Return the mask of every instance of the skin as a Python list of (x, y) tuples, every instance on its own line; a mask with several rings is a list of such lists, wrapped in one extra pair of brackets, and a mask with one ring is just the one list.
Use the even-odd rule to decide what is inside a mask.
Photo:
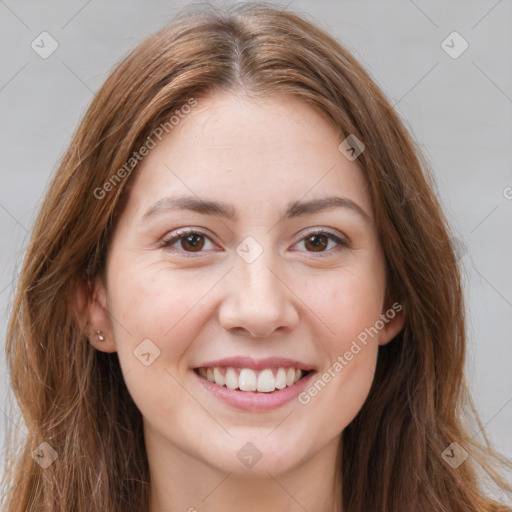
[[(307, 405), (294, 400), (274, 410), (258, 413), (231, 408), (205, 390), (192, 370), (207, 361), (237, 355), (257, 359), (272, 356), (289, 357), (315, 366), (319, 376), (349, 349), (356, 337), (392, 306), (385, 299), (386, 277), (384, 257), (379, 243), (366, 183), (357, 161), (350, 161), (337, 149), (343, 138), (311, 106), (285, 95), (255, 100), (226, 90), (201, 101), (144, 159), (134, 175), (127, 203), (111, 240), (104, 284), (99, 277), (86, 313), (93, 346), (105, 352), (117, 351), (128, 389), (144, 418), (144, 433), (151, 476), (151, 512), (245, 510), (333, 510), (336, 460), (341, 433), (361, 409), (372, 383), (379, 345), (387, 343), (403, 328), (403, 314), (397, 314)], [(161, 198), (183, 194), (230, 203), (239, 213), (236, 221), (209, 214), (178, 210), (156, 214), (143, 222), (142, 215)], [(349, 198), (360, 206), (369, 219), (349, 208), (339, 207), (285, 220), (281, 216), (288, 202), (321, 198), (331, 195)], [(158, 243), (176, 229), (191, 227), (206, 233), (200, 253), (178, 239), (171, 248), (162, 248)], [(307, 228), (322, 228), (350, 243), (347, 248), (326, 237), (329, 245), (320, 252), (308, 241)], [(133, 355), (138, 345), (149, 337), (161, 354), (147, 367)], [(250, 235), (264, 251), (250, 264), (236, 253), (237, 246)], [(249, 441), (261, 452), (261, 459), (250, 468), (241, 463), (236, 454)], [(104, 341), (91, 334), (100, 328)]]

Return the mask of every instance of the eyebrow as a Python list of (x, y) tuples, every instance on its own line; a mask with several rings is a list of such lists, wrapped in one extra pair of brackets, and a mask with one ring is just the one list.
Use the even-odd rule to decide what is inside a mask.
[[(221, 202), (211, 200), (207, 200), (192, 196), (180, 196), (178, 197), (167, 197), (158, 201), (146, 211), (141, 220), (143, 221), (156, 214), (166, 212), (178, 210), (189, 210), (203, 214), (219, 216), (228, 219), (238, 221), (238, 215), (234, 206)], [(306, 201), (295, 201), (288, 204), (283, 216), (285, 220), (302, 216), (309, 214), (341, 207), (349, 209), (359, 214), (365, 220), (370, 222), (370, 216), (354, 201), (346, 197), (328, 196), (328, 197)]]

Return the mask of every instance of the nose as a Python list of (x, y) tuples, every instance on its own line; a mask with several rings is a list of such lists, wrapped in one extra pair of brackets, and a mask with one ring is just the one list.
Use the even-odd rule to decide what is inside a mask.
[(251, 335), (255, 337), (269, 337), (276, 331), (286, 331), (294, 328), (298, 321), (299, 317), (296, 307), (296, 297), (292, 291), (293, 287), (289, 277), (283, 277), (281, 272), (277, 272), (276, 265), (272, 264), (271, 258), (265, 258), (265, 252), (255, 261), (249, 264), (240, 258), (235, 262), (235, 267), (229, 276), (228, 294), (221, 303), (219, 311), (219, 321), (224, 328), (237, 334)]

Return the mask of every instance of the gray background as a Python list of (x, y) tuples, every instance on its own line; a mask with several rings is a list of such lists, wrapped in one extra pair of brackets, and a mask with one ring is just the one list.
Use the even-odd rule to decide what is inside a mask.
[[(436, 176), (439, 195), (459, 243), (468, 305), (469, 355), (467, 369), (478, 410), (496, 448), (512, 457), (512, 371), (512, 348), (510, 333), (512, 329), (512, 187), (512, 99), (512, 4), (511, 0), (429, 2), (424, 0), (362, 1), (292, 0), (288, 9), (301, 11), (330, 32), (354, 53), (389, 97), (427, 155)], [(13, 296), (13, 286), (33, 222), (51, 174), (92, 97), (116, 62), (139, 42), (171, 19), (187, 2), (74, 0), (70, 1), (0, 0), (0, 103), (2, 124), (0, 178), (0, 347), (0, 434), (2, 438), (8, 418), (6, 401), (9, 390), (3, 353), (7, 320)], [(30, 46), (43, 31), (48, 31), (60, 46), (48, 59), (42, 59)], [(458, 31), (470, 46), (463, 54), (453, 60), (440, 45), (451, 32)]]

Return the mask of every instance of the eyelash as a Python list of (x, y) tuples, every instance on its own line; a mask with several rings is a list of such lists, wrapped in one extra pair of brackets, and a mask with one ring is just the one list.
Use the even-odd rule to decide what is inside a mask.
[[(192, 234), (201, 235), (211, 241), (210, 237), (205, 233), (196, 229), (179, 229), (167, 238), (162, 240), (159, 247), (165, 249), (171, 250), (171, 252), (181, 252), (189, 257), (196, 257), (195, 254), (200, 254), (205, 251), (190, 252), (183, 250), (177, 251), (170, 248), (175, 243), (183, 239)], [(332, 233), (328, 231), (320, 229), (312, 229), (304, 234), (304, 236), (296, 243), (299, 243), (314, 235), (324, 235), (338, 244), (338, 246), (325, 251), (316, 252), (314, 251), (305, 251), (310, 253), (319, 255), (321, 257), (326, 255), (330, 255), (333, 250), (336, 251), (349, 247), (349, 243)]]

